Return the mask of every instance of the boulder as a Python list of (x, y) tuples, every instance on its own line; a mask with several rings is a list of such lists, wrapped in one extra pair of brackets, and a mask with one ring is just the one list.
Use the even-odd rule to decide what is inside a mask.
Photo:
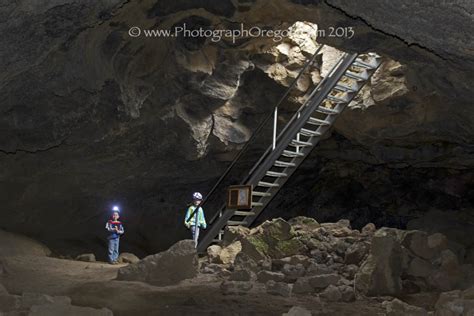
[(229, 281), (250, 281), (255, 278), (253, 272), (246, 270), (236, 270), (232, 272), (229, 277)]
[(433, 263), (436, 270), (429, 276), (427, 280), (429, 285), (436, 289), (443, 291), (447, 291), (455, 289), (459, 285), (463, 279), (463, 275), (462, 270), (457, 257), (451, 250), (448, 249), (441, 252), (440, 256)]
[(463, 291), (458, 290), (442, 293), (441, 293), (435, 305), (435, 316), (463, 316), (474, 315), (474, 287)]
[(420, 307), (413, 306), (406, 303), (398, 299), (394, 299), (391, 301), (385, 301), (381, 304), (386, 310), (387, 316), (404, 316), (408, 315), (413, 316), (427, 316), (428, 314), (426, 310)]
[(410, 250), (414, 255), (428, 260), (432, 258), (436, 254), (436, 250), (434, 248), (430, 248), (428, 244), (428, 236), (426, 232), (415, 230), (405, 231), (402, 234), (401, 244), (406, 248)]
[(341, 278), (340, 276), (334, 273), (332, 274), (327, 274), (319, 275), (308, 277), (308, 280), (313, 289), (323, 289), (329, 286), (330, 285), (337, 285), (339, 281)]
[(288, 257), (287, 257), (280, 259), (273, 259), (272, 262), (272, 268), (276, 270), (280, 270), (286, 265), (295, 265), (300, 264), (304, 266), (306, 268), (312, 263), (310, 258), (304, 255), (296, 255)]
[(309, 278), (307, 277), (301, 277), (297, 279), (293, 286), (293, 293), (298, 294), (305, 294), (314, 292), (314, 290), (309, 281)]
[(253, 283), (249, 282), (235, 281), (223, 281), (220, 286), (221, 292), (225, 295), (241, 295), (245, 294), (250, 291), (253, 287)]
[(347, 250), (345, 254), (344, 261), (344, 263), (348, 265), (351, 264), (359, 265), (368, 253), (370, 248), (368, 244), (366, 243), (358, 242), (353, 244), (347, 249)]
[(338, 287), (341, 294), (341, 301), (346, 302), (351, 302), (355, 301), (355, 294), (354, 287), (352, 286), (346, 285), (342, 285)]
[(117, 280), (140, 281), (159, 286), (163, 286), (175, 284), (183, 280), (195, 277), (198, 272), (198, 258), (193, 240), (184, 240), (178, 242), (166, 251), (153, 255), (147, 257), (136, 263), (119, 269)]
[(257, 278), (258, 282), (265, 283), (268, 281), (273, 280), (271, 281), (279, 282), (283, 281), (285, 279), (285, 275), (283, 273), (279, 272), (263, 271), (261, 271), (257, 273)]
[(207, 274), (220, 274), (225, 270), (226, 270), (224, 266), (218, 264), (212, 263), (208, 263), (206, 262), (202, 264), (200, 269), (202, 273)]
[(232, 264), (234, 261), (238, 253), (242, 250), (242, 246), (240, 241), (235, 241), (230, 244), (222, 249), (219, 254), (219, 262), (217, 263), (228, 264)]
[(448, 240), (446, 236), (440, 233), (435, 233), (431, 235), (429, 235), (427, 240), (428, 246), (434, 253), (438, 253), (448, 248)]
[(305, 270), (304, 266), (300, 263), (295, 265), (286, 264), (284, 265), (281, 271), (285, 276), (285, 281), (291, 283), (295, 282), (297, 278), (304, 276), (306, 271)]
[(241, 239), (242, 251), (257, 261), (264, 259), (267, 257), (276, 258), (282, 258), (306, 252), (306, 247), (302, 241), (296, 237), (294, 231), (289, 223), (280, 218), (265, 222), (256, 228), (252, 229), (249, 235), (244, 237)]
[(127, 263), (131, 264), (138, 263), (140, 260), (137, 256), (132, 253), (126, 253), (126, 252), (120, 254), (118, 260), (121, 263)]
[(78, 261), (91, 262), (96, 262), (96, 258), (94, 254), (92, 253), (85, 253), (87, 254), (82, 254), (77, 256), (77, 257), (74, 259)]
[(210, 263), (222, 263), (220, 260), (219, 256), (222, 250), (222, 247), (218, 245), (212, 245), (207, 248), (207, 253), (208, 259)]
[(291, 296), (292, 289), (292, 285), (287, 283), (281, 282), (277, 282), (270, 280), (265, 285), (267, 294), (276, 295), (287, 297)]
[(401, 276), (403, 263), (404, 260), (401, 246), (397, 237), (397, 230), (388, 228), (382, 228), (374, 234), (372, 241), (370, 253), (367, 259), (362, 265), (355, 277), (355, 287), (358, 292), (368, 296), (391, 295), (396, 295), (400, 293), (402, 288)]
[(406, 272), (407, 275), (417, 277), (425, 278), (432, 274), (433, 272), (433, 268), (430, 262), (426, 260), (422, 259), (418, 257), (414, 257), (410, 262), (408, 268)]
[(342, 297), (341, 293), (338, 287), (333, 285), (329, 285), (324, 291), (319, 294), (320, 297), (328, 301), (337, 302), (335, 301), (339, 301), (343, 298)]
[(287, 313), (283, 313), (282, 316), (310, 316), (313, 314), (309, 310), (299, 306), (293, 306)]
[(37, 241), (22, 235), (12, 233), (0, 230), (0, 257), (5, 256), (20, 256), (24, 255), (33, 256), (49, 256), (51, 253), (50, 249), (43, 244)]
[(364, 236), (371, 236), (375, 233), (376, 229), (376, 226), (372, 223), (367, 223), (361, 230), (361, 234)]
[(288, 223), (292, 226), (295, 231), (296, 232), (300, 233), (303, 235), (311, 234), (311, 232), (315, 229), (320, 227), (320, 225), (315, 219), (302, 216), (298, 216), (289, 220)]
[(256, 273), (260, 269), (258, 263), (244, 252), (241, 252), (236, 255), (233, 265), (233, 269), (236, 270), (248, 270), (252, 271)]
[(323, 264), (313, 263), (306, 269), (306, 275), (308, 276), (321, 275), (326, 274), (330, 274), (334, 272), (334, 270)]
[(237, 240), (241, 240), (243, 239), (250, 234), (250, 229), (246, 227), (240, 226), (227, 226), (224, 233), (223, 239), (223, 243), (224, 245), (228, 245)]

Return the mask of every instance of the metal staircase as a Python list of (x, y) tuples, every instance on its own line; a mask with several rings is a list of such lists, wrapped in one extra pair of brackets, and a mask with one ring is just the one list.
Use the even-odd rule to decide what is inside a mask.
[(277, 133), (278, 106), (275, 107), (272, 143), (240, 184), (252, 185), (253, 189), (252, 198), (252, 209), (247, 211), (228, 209), (224, 206), (217, 212), (210, 222), (209, 227), (198, 244), (198, 252), (204, 252), (211, 243), (220, 241), (225, 227), (240, 225), (249, 227), (275, 196), (288, 179), (332, 126), (340, 114), (358, 93), (382, 62), (380, 56), (372, 53), (362, 55), (345, 53), (336, 63), (328, 74), (311, 92), (306, 101), (292, 117), (281, 131)]

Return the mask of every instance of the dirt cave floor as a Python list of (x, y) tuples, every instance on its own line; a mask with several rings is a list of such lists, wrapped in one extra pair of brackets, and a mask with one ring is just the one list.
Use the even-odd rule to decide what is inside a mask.
[[(114, 315), (280, 315), (296, 305), (307, 308), (315, 315), (384, 315), (385, 311), (381, 305), (383, 298), (368, 300), (359, 300), (350, 303), (336, 302), (322, 302), (310, 295), (286, 298), (267, 294), (263, 285), (256, 283), (253, 289), (244, 295), (223, 295), (219, 289), (222, 279), (212, 275), (202, 274), (193, 279), (186, 280), (174, 286), (158, 287), (139, 282), (115, 281), (118, 269), (127, 264), (111, 265), (99, 262), (82, 262), (49, 257), (27, 256), (12, 256), (0, 258), (7, 273), (1, 274), (0, 281), (12, 295), (27, 292), (36, 292), (56, 296), (63, 295), (71, 297), (73, 305), (101, 308), (105, 307), (113, 311)], [(426, 306), (433, 305), (435, 297), (411, 297), (410, 300)]]

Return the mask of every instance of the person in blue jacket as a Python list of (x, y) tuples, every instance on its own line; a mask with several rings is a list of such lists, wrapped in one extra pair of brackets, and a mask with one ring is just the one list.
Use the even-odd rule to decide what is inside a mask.
[(184, 223), (186, 227), (192, 231), (192, 236), (195, 243), (195, 247), (197, 247), (198, 243), (200, 227), (201, 228), (206, 230), (207, 226), (202, 207), (200, 205), (202, 201), (202, 194), (196, 191), (193, 195), (193, 200), (192, 205), (189, 206), (187, 210)]
[(109, 233), (108, 238), (108, 262), (111, 264), (117, 264), (119, 255), (119, 243), (121, 235), (124, 234), (124, 228), (122, 224), (119, 220), (120, 215), (120, 211), (118, 207), (114, 206), (112, 210), (112, 218), (107, 222), (105, 227)]

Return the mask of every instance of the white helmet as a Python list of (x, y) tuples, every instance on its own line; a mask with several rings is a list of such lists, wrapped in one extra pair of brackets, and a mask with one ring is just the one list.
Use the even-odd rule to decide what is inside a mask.
[(120, 212), (120, 211), (118, 206), (113, 206), (112, 211), (116, 212)]
[(202, 200), (202, 198), (203, 198), (201, 193), (197, 192), (196, 192), (194, 193), (193, 194), (193, 199), (196, 200)]

